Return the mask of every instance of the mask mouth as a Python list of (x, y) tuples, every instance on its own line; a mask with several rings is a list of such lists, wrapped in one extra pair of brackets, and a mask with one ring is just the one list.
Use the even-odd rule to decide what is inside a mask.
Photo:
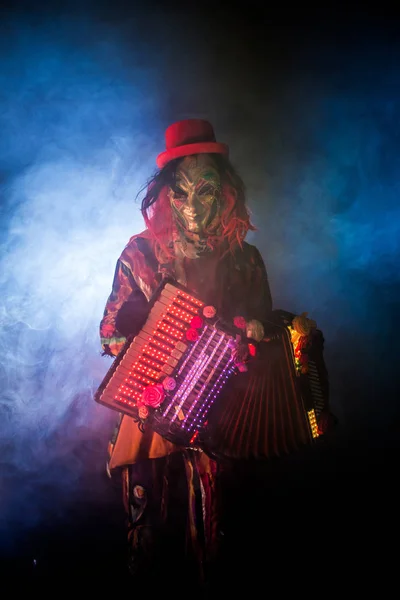
[(194, 221), (201, 219), (206, 213), (205, 211), (199, 211), (191, 209), (186, 209), (183, 211), (183, 215), (189, 220)]

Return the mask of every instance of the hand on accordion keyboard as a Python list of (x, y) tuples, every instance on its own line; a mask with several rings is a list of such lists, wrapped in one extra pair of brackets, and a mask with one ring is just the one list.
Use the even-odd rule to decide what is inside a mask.
[(117, 330), (127, 337), (137, 335), (142, 328), (149, 314), (149, 309), (147, 301), (144, 299), (140, 298), (133, 301), (129, 300), (124, 303), (118, 312), (115, 325)]
[(259, 321), (254, 319), (246, 322), (246, 334), (247, 338), (255, 340), (256, 342), (260, 342), (264, 336), (264, 325)]

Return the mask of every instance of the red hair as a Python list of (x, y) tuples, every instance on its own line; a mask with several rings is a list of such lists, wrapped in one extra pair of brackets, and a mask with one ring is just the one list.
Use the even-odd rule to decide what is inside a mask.
[(155, 253), (160, 262), (166, 262), (175, 257), (173, 247), (171, 243), (174, 237), (174, 222), (168, 192), (170, 187), (166, 185), (161, 188), (158, 194), (156, 202), (152, 204), (142, 212), (146, 226), (155, 245)]

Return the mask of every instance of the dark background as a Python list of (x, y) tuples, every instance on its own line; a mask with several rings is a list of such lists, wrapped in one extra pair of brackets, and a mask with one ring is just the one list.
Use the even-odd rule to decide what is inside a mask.
[[(334, 435), (315, 450), (257, 470), (254, 478), (227, 481), (226, 561), (221, 567), (221, 589), (233, 594), (244, 584), (250, 593), (292, 590), (310, 593), (343, 592), (383, 594), (395, 571), (393, 544), (398, 534), (397, 492), (399, 417), (398, 355), (399, 251), (399, 94), (400, 90), (398, 16), (383, 5), (278, 5), (273, 3), (146, 2), (3, 3), (0, 28), (1, 337), (0, 568), (4, 577), (15, 584), (34, 584), (42, 592), (83, 581), (97, 589), (125, 583), (124, 520), (117, 490), (105, 475), (106, 445), (116, 417), (93, 402), (93, 394), (111, 363), (99, 355), (98, 326), (110, 288), (115, 262), (129, 237), (143, 228), (135, 195), (153, 171), (157, 154), (164, 149), (164, 129), (173, 121), (196, 116), (212, 121), (218, 140), (229, 144), (231, 159), (247, 185), (248, 200), (257, 230), (247, 238), (261, 250), (268, 269), (275, 307), (310, 315), (326, 335), (325, 357), (330, 376), (332, 409), (340, 422)], [(179, 588), (179, 569), (165, 588)]]

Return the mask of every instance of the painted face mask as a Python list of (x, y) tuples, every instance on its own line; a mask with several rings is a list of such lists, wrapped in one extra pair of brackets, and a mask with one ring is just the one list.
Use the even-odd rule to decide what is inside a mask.
[(180, 229), (190, 234), (196, 234), (201, 238), (216, 232), (220, 222), (220, 205), (221, 183), (218, 171), (211, 156), (204, 154), (185, 157), (176, 172), (175, 184), (169, 191), (170, 202), (174, 217)]

